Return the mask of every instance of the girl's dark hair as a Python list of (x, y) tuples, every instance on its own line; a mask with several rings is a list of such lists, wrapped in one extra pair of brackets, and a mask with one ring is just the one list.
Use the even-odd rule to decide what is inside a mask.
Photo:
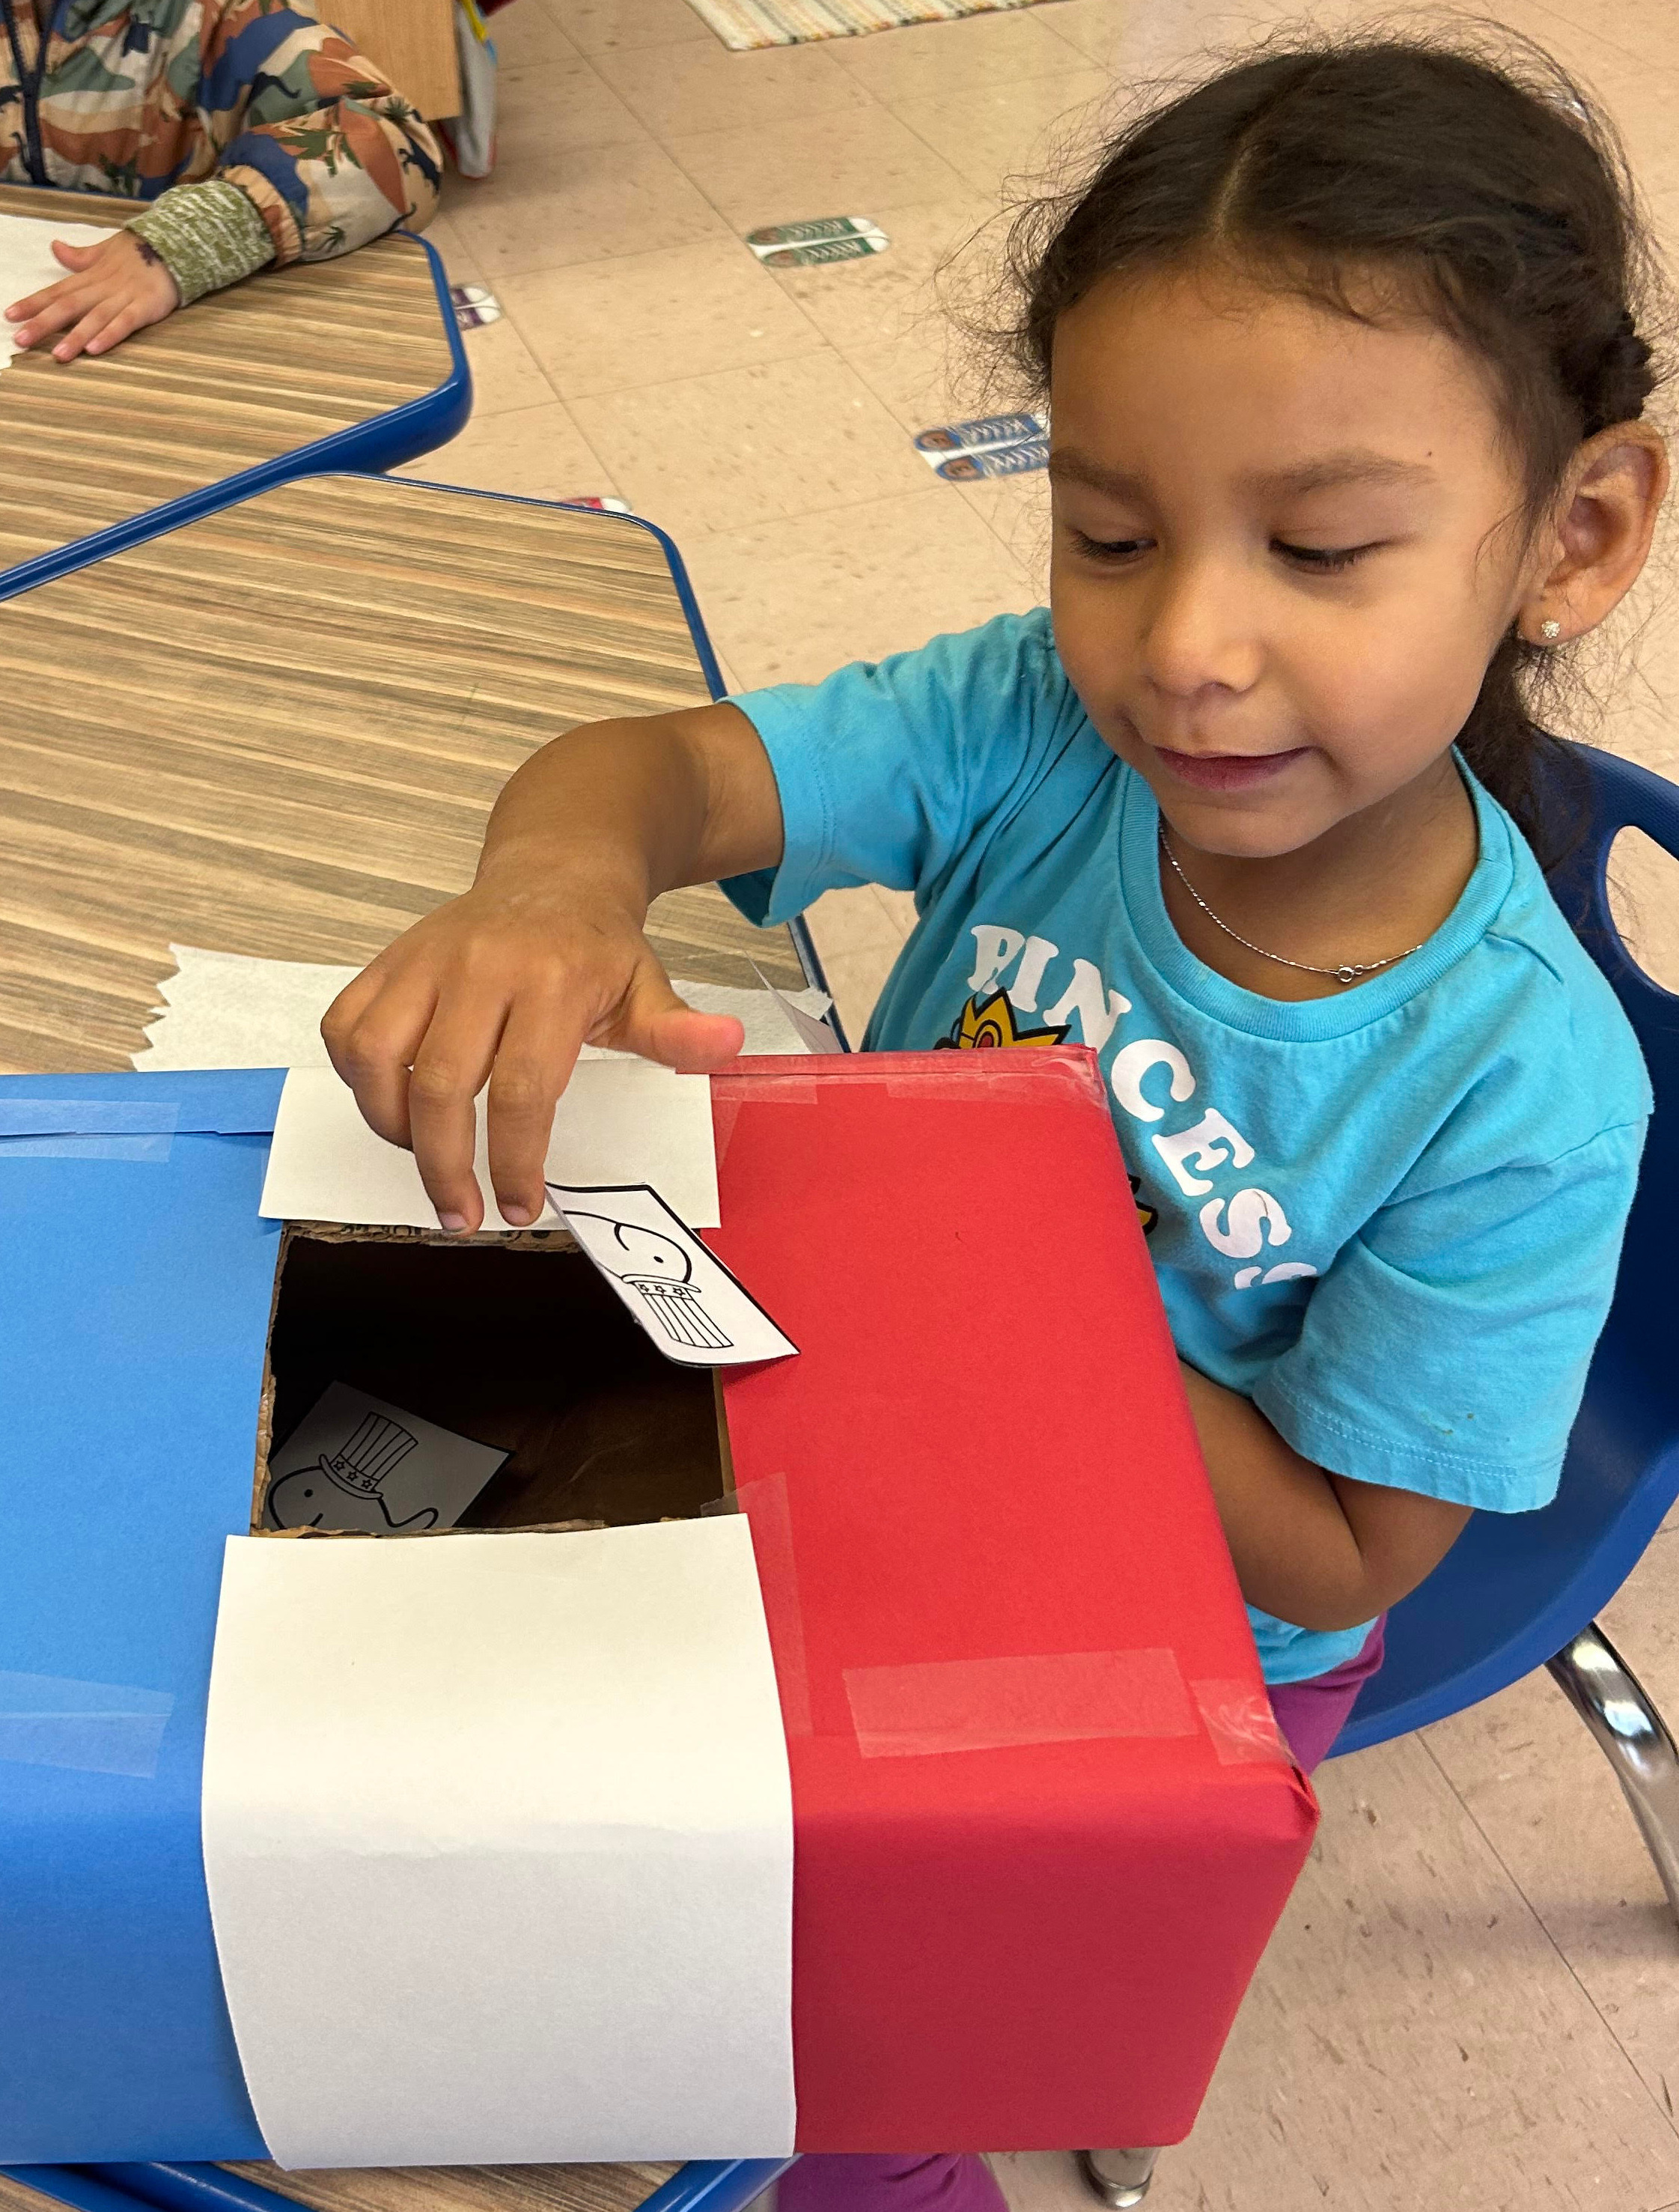
[[(1003, 344), (1037, 394), (1047, 395), (1058, 320), (1102, 278), (1218, 251), (1347, 314), (1369, 319), (1370, 280), (1397, 287), (1397, 304), (1428, 313), (1488, 366), (1506, 434), (1524, 477), (1530, 524), (1549, 507), (1579, 442), (1610, 424), (1640, 417), (1658, 377), (1638, 320), (1653, 291), (1652, 263), (1615, 133), (1560, 70), (1535, 46), (1511, 40), (1497, 64), (1451, 43), (1378, 36), (1269, 46), (1136, 119), (1110, 143), (1082, 188), (1027, 206), (1009, 233), (1009, 281), (1018, 304)], [(1559, 748), (1539, 730), (1532, 709), (1550, 653), (1524, 643), (1512, 628), (1496, 650), (1458, 744), (1477, 775), (1511, 811), (1544, 858), (1555, 856)]]

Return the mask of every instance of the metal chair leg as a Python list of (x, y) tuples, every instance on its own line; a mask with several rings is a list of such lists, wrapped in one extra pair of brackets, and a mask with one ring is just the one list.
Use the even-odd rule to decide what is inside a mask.
[(1592, 1623), (1548, 1662), (1548, 1672), (1585, 1723), (1612, 1766), (1658, 1873), (1676, 1920), (1679, 1920), (1679, 1754), (1673, 1738), (1648, 1696), (1596, 1623)]
[(1082, 2176), (1090, 2191), (1106, 2205), (1120, 2212), (1141, 2204), (1148, 2192), (1159, 2152), (1153, 2148), (1079, 2152), (1078, 2159)]

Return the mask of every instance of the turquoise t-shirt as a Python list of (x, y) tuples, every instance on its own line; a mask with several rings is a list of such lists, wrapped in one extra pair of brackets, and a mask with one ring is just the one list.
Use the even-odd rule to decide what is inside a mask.
[[(1611, 991), (1569, 928), (1512, 819), (1472, 779), (1481, 857), (1454, 911), (1423, 948), (1337, 996), (1287, 1004), (1240, 988), (1202, 963), (1177, 937), (1160, 891), (1153, 794), (1093, 731), (1058, 659), (1042, 609), (807, 686), (780, 686), (735, 699), (767, 746), (786, 823), (781, 867), (725, 886), (753, 921), (788, 920), (828, 889), (873, 883), (914, 892), (920, 920), (890, 976), (865, 1040), (870, 1049), (1080, 1042), (1098, 1050), (1175, 1341), (1189, 1364), (1252, 1401), (1296, 1450), (1330, 1471), (1496, 1511), (1530, 1510), (1550, 1499), (1611, 1293), (1652, 1097), (1634, 1037)], [(1312, 1632), (1249, 1608), (1267, 1679), (1281, 1684), (1325, 1672), (1356, 1653), (1368, 1629)]]

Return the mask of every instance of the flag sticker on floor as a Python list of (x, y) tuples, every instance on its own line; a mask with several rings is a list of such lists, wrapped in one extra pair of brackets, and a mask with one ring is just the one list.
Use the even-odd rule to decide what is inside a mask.
[(1016, 413), (970, 420), (927, 429), (915, 436), (914, 447), (936, 474), (946, 481), (968, 482), (1029, 472), (1046, 466), (1049, 455), (1048, 416), (1028, 413)]
[(867, 217), (847, 216), (763, 227), (746, 235), (745, 243), (764, 265), (776, 270), (811, 266), (866, 258), (885, 250), (891, 242), (885, 233)]

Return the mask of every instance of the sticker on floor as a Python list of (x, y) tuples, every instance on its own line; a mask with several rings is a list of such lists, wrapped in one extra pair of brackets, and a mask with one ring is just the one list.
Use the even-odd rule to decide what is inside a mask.
[(484, 287), (468, 283), (451, 285), (450, 292), (458, 325), (465, 331), (501, 320), (503, 310), (494, 295)]
[(941, 478), (948, 481), (966, 482), (1028, 472), (1046, 466), (1049, 454), (1047, 416), (1022, 412), (970, 420), (926, 429), (914, 437), (914, 447)]
[(891, 242), (886, 234), (869, 218), (849, 216), (763, 227), (746, 235), (745, 243), (767, 268), (783, 269), (819, 265), (868, 257), (885, 250)]

